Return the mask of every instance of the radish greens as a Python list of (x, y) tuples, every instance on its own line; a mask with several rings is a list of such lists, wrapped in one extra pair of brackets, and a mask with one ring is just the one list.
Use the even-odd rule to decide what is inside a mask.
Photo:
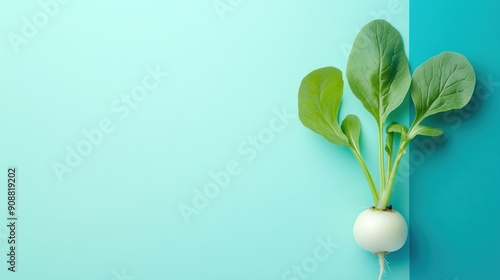
[[(378, 134), (379, 180), (378, 189), (362, 156), (359, 141), (362, 126), (357, 115), (348, 115), (340, 124), (338, 114), (342, 99), (344, 82), (341, 71), (334, 67), (326, 67), (315, 70), (304, 77), (299, 89), (299, 117), (304, 125), (334, 144), (348, 147), (359, 162), (368, 183), (376, 209), (382, 210), (388, 207), (398, 167), (404, 155), (409, 142), (417, 136), (437, 136), (443, 134), (442, 130), (420, 124), (424, 119), (434, 114), (464, 107), (471, 98), (475, 84), (475, 74), (471, 65), (464, 56), (451, 52), (444, 52), (426, 61), (411, 74), (401, 35), (391, 24), (383, 20), (374, 20), (363, 27), (356, 37), (347, 63), (346, 72), (347, 81), (353, 93), (361, 102), (366, 110), (375, 118)], [(416, 110), (415, 119), (409, 128), (397, 123), (386, 124), (388, 116), (401, 105), (409, 90)], [(394, 137), (397, 133), (401, 137)]]

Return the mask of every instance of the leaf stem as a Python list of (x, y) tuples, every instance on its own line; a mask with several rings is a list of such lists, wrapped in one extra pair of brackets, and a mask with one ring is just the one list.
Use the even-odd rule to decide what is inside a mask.
[(392, 169), (392, 163), (393, 159), (392, 158), (392, 154), (388, 154), (387, 163), (387, 165), (385, 177), (386, 187), (389, 186), (389, 179), (390, 173)]
[(397, 155), (394, 161), (394, 164), (390, 172), (389, 178), (387, 182), (387, 188), (383, 191), (385, 192), (381, 192), (379, 201), (376, 207), (378, 209), (386, 209), (389, 203), (390, 198), (395, 179), (400, 162), (406, 152), (406, 148), (408, 144), (410, 141), (410, 139), (401, 139), (400, 145), (398, 149)]
[(358, 161), (368, 182), (370, 189), (374, 202), (376, 206), (379, 202), (379, 196), (372, 177), (360, 153), (357, 149), (350, 147), (350, 149)]
[(385, 183), (386, 177), (385, 179), (384, 162), (384, 151), (383, 130), (383, 122), (378, 122), (378, 131), (379, 151), (379, 166), (380, 186), (380, 194), (384, 193), (385, 189)]

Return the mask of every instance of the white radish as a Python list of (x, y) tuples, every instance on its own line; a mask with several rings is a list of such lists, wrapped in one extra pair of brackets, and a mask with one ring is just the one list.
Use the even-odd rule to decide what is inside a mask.
[(364, 249), (378, 256), (380, 269), (379, 280), (382, 279), (385, 269), (385, 256), (387, 253), (397, 251), (405, 244), (408, 233), (408, 229), (405, 220), (401, 214), (395, 210), (391, 209), (381, 210), (372, 207), (360, 213), (355, 222), (353, 228), (353, 234), (356, 242)]

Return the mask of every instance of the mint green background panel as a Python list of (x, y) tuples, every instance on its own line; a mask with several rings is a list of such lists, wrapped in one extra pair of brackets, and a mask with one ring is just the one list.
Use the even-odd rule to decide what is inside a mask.
[(435, 116), (428, 124), (443, 128), (446, 136), (432, 140), (416, 139), (410, 151), (411, 197), (411, 279), (419, 280), (438, 279), (478, 279), (491, 280), (500, 279), (500, 175), (500, 148), (499, 144), (500, 132), (500, 97), (500, 2), (492, 0), (482, 1), (438, 1), (434, 2), (412, 1), (410, 20), (411, 51), (410, 60), (413, 69), (428, 58), (446, 50), (458, 52), (466, 56), (475, 69), (477, 80), (475, 92), (469, 104), (463, 109)]
[[(6, 261), (8, 232), (5, 226), (0, 227), (0, 278), (11, 280), (49, 279), (54, 280), (122, 280), (171, 279), (178, 280), (225, 279), (254, 280), (340, 279), (345, 280), (375, 279), (379, 272), (376, 258), (356, 245), (352, 235), (352, 226), (357, 215), (372, 204), (368, 186), (356, 161), (347, 149), (334, 146), (301, 125), (297, 113), (297, 93), (301, 79), (312, 70), (330, 65), (345, 69), (349, 48), (358, 30), (366, 23), (376, 18), (386, 18), (400, 30), (408, 48), (408, 1), (240, 1), (236, 0), (182, 1), (79, 1), (43, 0), (39, 1), (0, 1), (0, 121), (2, 137), (0, 148), (0, 172), (3, 179), (0, 189), (0, 225), (7, 224), (7, 168), (17, 167), (16, 273), (9, 272)], [(364, 155), (374, 175), (377, 166), (375, 121), (346, 87), (340, 116), (356, 113), (364, 125), (361, 143)], [(387, 257), (391, 268), (387, 279), (409, 279), (409, 245)], [(409, 221), (408, 180), (401, 179), (396, 186), (392, 203)], [(403, 122), (408, 121), (404, 113), (392, 116)]]

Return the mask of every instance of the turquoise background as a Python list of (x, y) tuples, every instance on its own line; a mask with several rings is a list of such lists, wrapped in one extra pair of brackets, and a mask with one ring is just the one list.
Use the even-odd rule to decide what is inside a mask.
[[(5, 175), (9, 166), (18, 167), (18, 272), (11, 274), (3, 260), (6, 253), (6, 227), (0, 227), (0, 278), (20, 280), (43, 279), (103, 279), (107, 280), (154, 279), (300, 279), (286, 274), (294, 265), (307, 266), (307, 279), (375, 279), (378, 274), (377, 258), (355, 245), (352, 235), (352, 225), (358, 214), (372, 203), (364, 177), (353, 156), (344, 148), (333, 146), (301, 125), (297, 116), (297, 92), (301, 79), (313, 69), (330, 65), (344, 69), (349, 45), (360, 28), (370, 20), (381, 17), (391, 21), (401, 32), (408, 48), (408, 1), (144, 1), (40, 1), (53, 4), (43, 7), (36, 1), (0, 1), (0, 123), (3, 135), (0, 147), (0, 165)], [(363, 124), (362, 144), (369, 167), (375, 171), (376, 159), (374, 120), (346, 88), (341, 117), (356, 111)], [(212, 172), (225, 180), (227, 186), (214, 194), (196, 215), (184, 218), (178, 207), (192, 206), (197, 191), (213, 187)], [(409, 244), (390, 256), (390, 279), (409, 279)], [(408, 181), (400, 181), (396, 187), (392, 204), (408, 219)], [(6, 198), (5, 184), (0, 193), (0, 222), (6, 222)], [(216, 12), (214, 2), (226, 12)], [(400, 111), (399, 119), (404, 122), (408, 119)], [(73, 150), (85, 154), (79, 160)], [(27, 26), (34, 20), (38, 23), (35, 28)], [(19, 41), (23, 31), (28, 38)]]
[(410, 154), (411, 178), (410, 204), (411, 218), (411, 279), (449, 279), (482, 279), (489, 280), (500, 279), (500, 238), (500, 178), (498, 174), (500, 167), (500, 148), (498, 141), (500, 134), (500, 99), (498, 95), (500, 91), (500, 2), (492, 0), (480, 1), (412, 1), (410, 8), (410, 62), (413, 69), (428, 58), (446, 50), (450, 50), (464, 54), (475, 68), (477, 79), (476, 89), (472, 100), (464, 109), (437, 116), (427, 123), (444, 129), (447, 138), (440, 138), (434, 145), (422, 142), (412, 145)]

